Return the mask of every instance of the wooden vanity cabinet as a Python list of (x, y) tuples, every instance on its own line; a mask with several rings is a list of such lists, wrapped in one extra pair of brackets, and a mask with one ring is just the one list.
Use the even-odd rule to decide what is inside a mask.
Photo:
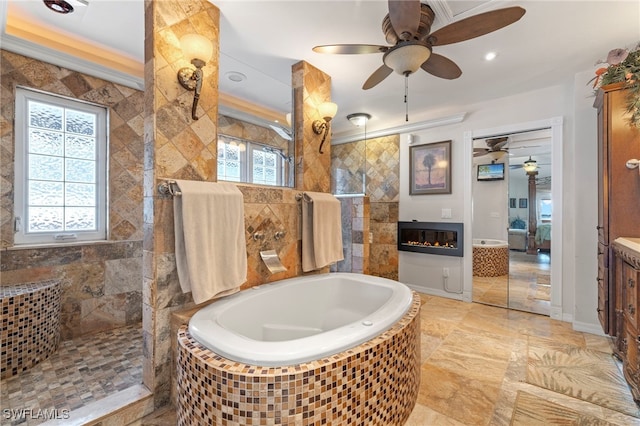
[(640, 129), (632, 127), (628, 124), (628, 116), (626, 112), (627, 92), (622, 82), (599, 88), (594, 105), (598, 114), (598, 245), (597, 250), (598, 273), (596, 278), (598, 289), (598, 317), (604, 332), (612, 336), (619, 336), (625, 329), (618, 323), (622, 316), (620, 296), (620, 289), (616, 288), (613, 263), (612, 242), (619, 237), (640, 237), (640, 179), (636, 170), (628, 170), (625, 165), (627, 160), (640, 157)]
[(616, 283), (620, 289), (620, 310), (622, 314), (618, 325), (620, 332), (616, 340), (616, 344), (618, 351), (618, 356), (622, 359), (624, 376), (628, 383), (635, 401), (640, 403), (640, 368), (638, 355), (640, 351), (640, 336), (637, 332), (640, 328), (640, 315), (638, 311), (640, 304), (638, 288), (640, 281), (640, 254), (614, 242), (615, 268)]

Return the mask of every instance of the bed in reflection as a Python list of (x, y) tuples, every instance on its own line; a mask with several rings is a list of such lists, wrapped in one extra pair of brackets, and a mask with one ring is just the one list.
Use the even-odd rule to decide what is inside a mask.
[(551, 247), (551, 223), (541, 223), (537, 225), (535, 236), (535, 247), (537, 250), (550, 251)]

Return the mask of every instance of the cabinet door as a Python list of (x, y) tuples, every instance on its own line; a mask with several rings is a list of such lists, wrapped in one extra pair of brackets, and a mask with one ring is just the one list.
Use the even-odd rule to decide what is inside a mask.
[(625, 376), (630, 384), (637, 389), (638, 383), (637, 384), (638, 362), (638, 349), (637, 330), (629, 324), (625, 325), (624, 352), (624, 358), (623, 365)]
[(639, 271), (634, 268), (633, 266), (626, 262), (622, 262), (622, 271), (620, 283), (623, 289), (623, 301), (622, 306), (626, 319), (634, 328), (638, 329), (638, 291), (637, 291)]

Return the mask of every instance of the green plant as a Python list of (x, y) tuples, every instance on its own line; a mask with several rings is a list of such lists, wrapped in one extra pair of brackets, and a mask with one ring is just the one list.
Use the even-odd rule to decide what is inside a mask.
[(629, 123), (633, 126), (640, 127), (640, 43), (631, 51), (624, 49), (615, 49), (610, 51), (605, 61), (598, 61), (609, 66), (596, 69), (596, 77), (591, 81), (594, 81), (594, 88), (611, 84), (624, 82), (625, 86), (628, 90), (627, 99), (627, 111), (629, 114)]

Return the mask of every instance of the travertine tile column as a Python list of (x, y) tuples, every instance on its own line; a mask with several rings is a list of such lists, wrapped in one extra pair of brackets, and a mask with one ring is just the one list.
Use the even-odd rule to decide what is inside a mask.
[[(143, 382), (154, 392), (154, 405), (159, 407), (169, 403), (172, 366), (170, 324), (170, 312), (192, 304), (191, 295), (181, 293), (175, 263), (172, 199), (157, 194), (157, 184), (166, 178), (216, 181), (218, 92), (219, 24), (219, 9), (206, 0), (165, 0), (159, 1), (145, 0), (145, 109), (144, 216), (143, 273), (143, 324), (144, 346)], [(192, 32), (209, 38), (214, 46), (213, 56), (203, 69), (204, 80), (197, 113), (199, 119), (195, 122), (191, 117), (191, 107), (194, 93), (183, 88), (176, 79), (177, 71), (190, 63), (191, 58), (183, 57), (179, 41), (182, 36)]]
[(327, 136), (323, 146), (323, 154), (319, 154), (319, 146), (323, 135), (316, 135), (312, 129), (313, 120), (322, 119), (316, 110), (321, 103), (331, 100), (331, 77), (308, 63), (301, 61), (292, 66), (292, 82), (294, 94), (294, 115), (296, 162), (296, 188), (303, 191), (330, 192), (331, 188), (330, 170), (331, 162), (331, 134)]

